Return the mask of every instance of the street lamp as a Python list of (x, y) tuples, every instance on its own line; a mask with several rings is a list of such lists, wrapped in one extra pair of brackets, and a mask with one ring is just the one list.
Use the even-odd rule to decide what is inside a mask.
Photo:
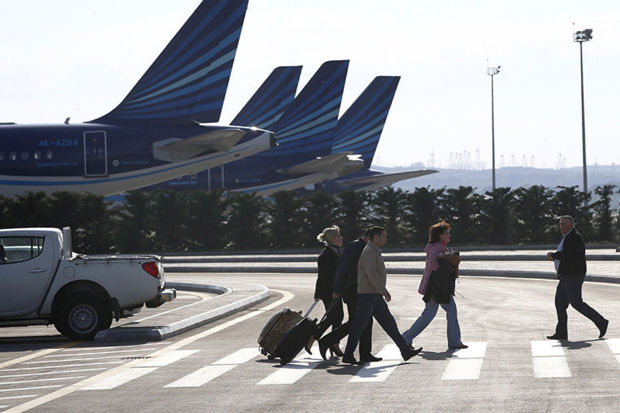
[(492, 186), (493, 192), (496, 188), (495, 163), (495, 150), (494, 127), (494, 85), (493, 80), (494, 76), (498, 74), (500, 70), (501, 66), (495, 67), (487, 67), (487, 73), (491, 78), (491, 104), (492, 136)]
[[(584, 91), (583, 68), (583, 58), (582, 47), (583, 43), (592, 39), (592, 29), (585, 29), (585, 30), (574, 32), (574, 42), (578, 42), (580, 47), (580, 59), (581, 81), (581, 103), (582, 125), (582, 136), (583, 158), (583, 189), (585, 195), (588, 191), (587, 182), (587, 174), (586, 151), (585, 119), (584, 100)], [(587, 200), (584, 201), (587, 207)]]

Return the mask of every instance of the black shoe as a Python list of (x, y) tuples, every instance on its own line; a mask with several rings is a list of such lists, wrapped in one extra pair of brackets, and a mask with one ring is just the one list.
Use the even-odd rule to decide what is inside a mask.
[(360, 364), (360, 362), (356, 360), (353, 356), (350, 356), (344, 355), (341, 362), (349, 364), (356, 365)]
[(449, 350), (453, 350), (464, 349), (468, 348), (468, 346), (462, 343), (460, 345), (454, 346), (449, 348)]
[(599, 339), (604, 337), (604, 336), (606, 333), (609, 322), (608, 320), (604, 320), (604, 322), (599, 328), (600, 332)]
[(360, 362), (364, 363), (369, 362), (376, 362), (384, 360), (380, 357), (377, 357), (369, 353), (370, 354), (365, 355), (360, 357)]
[(547, 339), (556, 340), (567, 340), (567, 336), (565, 335), (560, 335), (556, 333), (554, 334), (546, 337)]
[(401, 354), (402, 358), (406, 361), (408, 360), (419, 353), (422, 349), (422, 347), (418, 348), (420, 349), (408, 348), (405, 352), (401, 352)]
[(320, 340), (319, 341), (319, 351), (321, 355), (321, 357), (325, 360), (327, 360), (327, 358), (326, 354), (329, 349), (330, 352), (330, 358), (333, 356), (333, 352), (329, 345), (328, 345)]

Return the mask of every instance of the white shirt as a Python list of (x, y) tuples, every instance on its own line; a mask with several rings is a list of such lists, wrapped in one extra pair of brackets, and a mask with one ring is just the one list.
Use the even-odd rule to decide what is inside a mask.
[[(563, 251), (563, 244), (566, 237), (570, 232), (570, 231), (564, 235), (559, 244), (557, 248), (557, 251)], [(561, 260), (557, 260), (557, 258), (554, 262), (556, 273), (558, 272)]]

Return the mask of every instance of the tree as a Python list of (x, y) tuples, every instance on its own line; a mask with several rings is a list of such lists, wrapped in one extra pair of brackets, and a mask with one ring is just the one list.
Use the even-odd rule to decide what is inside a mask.
[(44, 192), (27, 192), (26, 194), (16, 196), (15, 200), (8, 205), (9, 213), (12, 219), (11, 226), (18, 227), (42, 227), (55, 225), (50, 220), (50, 209), (49, 200)]
[(444, 189), (432, 189), (428, 186), (426, 187), (417, 187), (414, 192), (404, 194), (405, 200), (405, 216), (406, 224), (409, 230), (408, 240), (413, 243), (418, 245), (420, 244), (424, 245), (428, 240), (429, 227), (438, 222), (440, 218), (440, 203), (444, 193)]
[(125, 202), (120, 203), (114, 207), (112, 223), (114, 229), (116, 244), (113, 246), (114, 250), (121, 252), (144, 252), (151, 248), (150, 240), (153, 236), (147, 225), (152, 203), (149, 193), (142, 191), (130, 191), (125, 197)]
[(405, 237), (405, 231), (403, 227), (404, 217), (404, 211), (405, 199), (403, 190), (399, 189), (395, 190), (391, 187), (385, 187), (375, 192), (371, 200), (374, 212), (372, 216), (378, 225), (383, 226), (387, 231), (390, 245), (395, 246), (403, 244)]
[(586, 240), (590, 239), (592, 235), (592, 215), (589, 203), (591, 197), (591, 193), (585, 193), (579, 190), (577, 185), (568, 187), (558, 186), (551, 204), (556, 219), (564, 215), (570, 215), (575, 219), (576, 225)]
[(267, 247), (266, 220), (266, 207), (264, 199), (253, 194), (237, 193), (232, 193), (230, 196), (230, 203), (228, 219), (225, 229), (225, 233), (227, 242), (226, 248), (231, 249), (255, 249)]
[(301, 246), (301, 240), (303, 232), (303, 219), (301, 212), (303, 201), (296, 196), (295, 192), (291, 191), (278, 191), (272, 195), (273, 200), (268, 207), (269, 214), (271, 218), (269, 224), (271, 232), (271, 246), (275, 248), (292, 248)]
[(513, 223), (515, 215), (513, 207), (515, 201), (514, 194), (509, 187), (501, 187), (485, 193), (485, 197), (481, 199), (480, 206), (481, 215), (480, 220), (484, 242), (490, 244), (507, 244), (513, 241), (514, 233)]
[(528, 188), (521, 187), (515, 190), (515, 207), (516, 217), (515, 228), (517, 235), (519, 241), (527, 243), (541, 243), (550, 241), (552, 228), (555, 228), (555, 219), (551, 212), (551, 203), (553, 192), (543, 186), (535, 185)]
[(339, 193), (339, 197), (340, 201), (338, 205), (337, 221), (345, 238), (345, 243), (352, 241), (359, 237), (363, 232), (371, 223), (369, 215), (369, 201), (370, 195), (366, 192), (358, 192), (350, 190)]
[(109, 252), (111, 244), (110, 235), (110, 225), (107, 206), (103, 196), (88, 194), (84, 194), (79, 197), (79, 212), (77, 224), (77, 237), (73, 237), (78, 243), (75, 250), (87, 253), (102, 253)]
[(303, 240), (304, 246), (311, 247), (315, 247), (317, 244), (316, 236), (323, 231), (324, 228), (334, 225), (338, 225), (337, 218), (337, 211), (338, 203), (334, 195), (323, 192), (313, 192), (310, 196), (305, 199), (304, 204), (305, 213), (304, 232)]
[(596, 240), (603, 241), (614, 241), (614, 230), (613, 213), (614, 211), (611, 207), (612, 197), (615, 189), (615, 185), (607, 184), (608, 185), (598, 186), (594, 189), (594, 193), (598, 196), (598, 200), (590, 205), (595, 213), (593, 221), (593, 227)]
[(222, 248), (225, 244), (224, 237), (224, 225), (226, 209), (229, 202), (226, 198), (222, 198), (222, 191), (214, 191), (194, 190), (189, 191), (185, 194), (187, 205), (187, 222), (186, 226), (187, 230), (188, 248), (194, 251), (214, 250)]
[(478, 211), (479, 211), (480, 196), (474, 193), (474, 188), (470, 186), (461, 186), (457, 188), (446, 189), (442, 201), (442, 214), (444, 219), (451, 225), (452, 231), (457, 236), (453, 238), (453, 242), (466, 243), (477, 242), (480, 240), (479, 217)]
[(167, 190), (155, 190), (148, 193), (153, 201), (149, 214), (148, 227), (153, 231), (154, 235), (152, 239), (152, 247), (161, 252), (180, 251), (186, 251), (187, 247), (187, 205), (185, 201), (186, 192)]

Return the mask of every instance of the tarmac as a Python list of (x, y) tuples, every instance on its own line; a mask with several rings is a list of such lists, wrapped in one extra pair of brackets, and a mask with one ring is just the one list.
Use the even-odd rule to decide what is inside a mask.
[[(176, 288), (179, 294), (176, 300), (154, 309), (146, 308), (131, 318), (121, 320), (112, 328), (99, 332), (95, 338), (95, 342), (162, 341), (251, 307), (270, 297), (269, 288), (259, 284), (230, 282), (220, 285), (168, 282), (165, 288)], [(164, 269), (166, 273), (316, 273), (316, 254), (300, 253), (283, 254), (228, 254), (173, 256), (164, 258)], [(552, 263), (548, 262), (542, 250), (501, 250), (470, 251), (463, 254), (460, 275), (467, 276), (506, 277), (556, 279)], [(589, 250), (587, 282), (620, 283), (620, 254), (612, 248)], [(388, 252), (384, 254), (388, 274), (422, 274), (424, 266), (424, 254), (420, 252)]]

